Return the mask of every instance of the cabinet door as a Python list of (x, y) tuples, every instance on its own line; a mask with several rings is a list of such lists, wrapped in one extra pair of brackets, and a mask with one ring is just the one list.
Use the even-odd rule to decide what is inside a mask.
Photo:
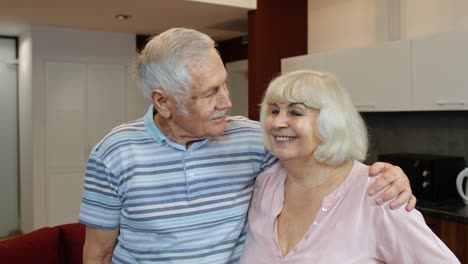
[(354, 104), (359, 111), (405, 111), (411, 109), (411, 44), (409, 41), (398, 41), (370, 47), (337, 52), (330, 54), (328, 60), (328, 70), (335, 75), (343, 85), (350, 93)]
[(322, 53), (320, 54), (315, 54), (293, 57), (289, 58), (285, 58), (281, 60), (281, 72), (284, 73), (290, 72), (298, 70), (312, 70), (324, 72), (328, 72), (328, 61), (329, 53)]
[(416, 39), (412, 41), (413, 45), (412, 60), (413, 58), (413, 70), (414, 110), (468, 110), (468, 32), (453, 32), (420, 39)]
[(79, 208), (83, 183), (83, 174), (86, 162), (85, 154), (86, 108), (86, 64), (47, 62), (46, 67), (46, 185), (47, 220), (49, 225), (53, 225), (72, 222), (76, 222)]

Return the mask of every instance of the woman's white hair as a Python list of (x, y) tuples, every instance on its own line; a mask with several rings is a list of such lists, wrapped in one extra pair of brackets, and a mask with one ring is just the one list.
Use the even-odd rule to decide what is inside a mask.
[(316, 132), (322, 143), (316, 149), (314, 155), (315, 159), (322, 163), (335, 166), (341, 164), (346, 161), (353, 160), (363, 161), (366, 156), (368, 144), (367, 130), (364, 122), (360, 115), (355, 108), (348, 93), (344, 90), (342, 86), (332, 74), (315, 71), (309, 71), (303, 70), (288, 73), (274, 79), (269, 85), (261, 104), (260, 119), (265, 145), (267, 149), (271, 151), (265, 127), (265, 120), (272, 103), (279, 102), (298, 102), (302, 103), (308, 107), (319, 110), (319, 114), (316, 123)]
[(141, 52), (136, 58), (135, 63), (135, 75), (137, 83), (143, 91), (144, 95), (151, 100), (151, 91), (156, 88), (164, 91), (175, 100), (180, 107), (180, 112), (187, 115), (182, 98), (188, 96), (192, 83), (192, 79), (189, 68), (205, 61), (208, 56), (215, 46), (215, 42), (207, 35), (195, 30), (183, 28), (172, 28), (152, 38)]

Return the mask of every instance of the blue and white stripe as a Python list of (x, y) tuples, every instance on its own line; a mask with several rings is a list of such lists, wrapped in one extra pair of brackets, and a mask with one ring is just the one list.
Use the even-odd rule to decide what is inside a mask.
[(153, 123), (152, 107), (144, 118), (120, 126), (112, 130), (95, 148), (89, 158), (86, 175), (79, 221), (94, 228), (109, 229), (119, 228), (120, 232), (113, 256), (113, 263), (237, 263), (242, 250), (245, 237), (245, 221), (256, 175), (277, 160), (265, 151), (258, 123), (244, 118), (237, 117), (228, 119), (227, 127), (222, 135), (193, 143), (188, 149), (166, 138)]

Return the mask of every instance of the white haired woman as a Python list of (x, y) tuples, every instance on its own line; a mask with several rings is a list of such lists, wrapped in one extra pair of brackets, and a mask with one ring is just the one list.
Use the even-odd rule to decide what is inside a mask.
[(332, 74), (310, 71), (298, 71), (283, 75), (272, 81), (267, 90), (261, 105), (261, 120), (265, 146), (281, 161), (258, 176), (248, 216), (249, 228), (241, 263), (376, 263), (459, 263), (455, 256), (426, 225), (422, 216), (417, 210), (407, 212), (402, 208), (393, 211), (387, 206), (378, 206), (366, 193), (368, 188), (377, 178), (368, 177), (368, 167), (360, 162), (365, 159), (368, 142), (365, 124), (353, 105), (349, 96)]

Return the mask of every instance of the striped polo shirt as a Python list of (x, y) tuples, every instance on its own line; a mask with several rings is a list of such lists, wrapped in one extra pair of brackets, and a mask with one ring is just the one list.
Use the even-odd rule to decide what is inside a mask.
[(80, 222), (98, 229), (120, 229), (113, 255), (112, 263), (237, 263), (244, 245), (246, 217), (256, 175), (265, 168), (270, 166), (277, 160), (265, 150), (258, 122), (252, 121), (242, 117), (228, 117), (225, 131), (221, 135), (195, 142), (188, 148), (169, 139), (158, 129), (153, 120), (153, 109), (151, 106), (146, 115), (141, 119), (116, 127), (94, 148), (89, 158), (86, 171), (83, 195), (79, 218)]

